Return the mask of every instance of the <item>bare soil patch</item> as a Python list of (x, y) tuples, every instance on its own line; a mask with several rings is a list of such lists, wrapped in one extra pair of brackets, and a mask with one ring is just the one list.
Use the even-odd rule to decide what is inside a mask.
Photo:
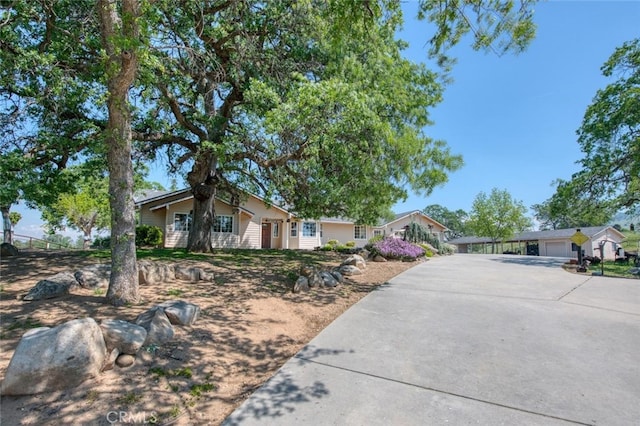
[(19, 339), (27, 329), (40, 326), (52, 327), (75, 318), (93, 317), (98, 322), (111, 318), (133, 321), (137, 315), (166, 300), (181, 299), (201, 306), (201, 318), (191, 327), (176, 327), (174, 341), (162, 346), (144, 348), (132, 367), (108, 371), (74, 389), (54, 393), (20, 397), (2, 397), (0, 414), (2, 425), (102, 425), (132, 423), (187, 425), (218, 425), (255, 390), (292, 356), (344, 311), (377, 287), (415, 264), (403, 262), (369, 263), (364, 275), (352, 277), (339, 287), (313, 289), (310, 293), (295, 294), (290, 291), (294, 271), (298, 271), (301, 261), (329, 267), (337, 266), (345, 256), (334, 253), (310, 252), (294, 258), (272, 252), (245, 254), (218, 253), (201, 257), (191, 263), (215, 274), (215, 281), (192, 284), (179, 281), (140, 288), (143, 301), (140, 305), (117, 308), (105, 304), (103, 294), (80, 288), (63, 298), (31, 302), (18, 301), (15, 297), (25, 293), (40, 280), (58, 272), (68, 271), (111, 260), (93, 258), (74, 252), (45, 252), (31, 251), (14, 258), (3, 258), (0, 262), (0, 331), (1, 335), (0, 374), (2, 379)]

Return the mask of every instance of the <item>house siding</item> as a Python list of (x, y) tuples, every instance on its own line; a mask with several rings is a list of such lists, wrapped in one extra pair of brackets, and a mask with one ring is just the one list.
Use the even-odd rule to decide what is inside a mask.
[[(355, 241), (357, 246), (360, 240), (354, 240), (354, 225), (346, 223), (322, 223), (322, 230), (321, 245), (325, 245), (331, 240), (336, 240), (343, 244), (350, 241)], [(367, 243), (365, 241), (361, 246)]]
[(393, 235), (399, 232), (403, 232), (406, 226), (412, 223), (417, 223), (429, 230), (429, 225), (431, 225), (431, 232), (439, 241), (443, 241), (443, 234), (444, 228), (435, 223), (430, 221), (423, 215), (415, 213), (410, 215), (389, 223), (384, 227), (385, 235)]

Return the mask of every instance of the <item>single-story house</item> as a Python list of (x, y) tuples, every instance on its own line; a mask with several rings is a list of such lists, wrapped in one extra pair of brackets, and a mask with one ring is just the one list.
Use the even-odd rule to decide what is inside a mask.
[[(281, 207), (266, 203), (261, 197), (249, 195), (235, 207), (225, 200), (216, 197), (215, 204), (216, 221), (214, 225), (212, 245), (217, 248), (313, 249), (326, 244), (329, 240), (337, 240), (343, 243), (354, 241), (357, 247), (363, 247), (374, 235), (383, 235), (402, 236), (407, 225), (413, 222), (419, 223), (430, 230), (442, 242), (446, 227), (417, 210), (397, 215), (391, 220), (373, 226), (361, 225), (347, 219), (333, 218), (323, 218), (319, 220), (304, 219)], [(191, 214), (193, 207), (193, 197), (189, 188), (172, 192), (160, 191), (148, 191), (136, 200), (140, 224), (158, 226), (163, 230), (164, 248), (186, 247), (191, 221)]]
[[(604, 241), (604, 258), (612, 260), (616, 258), (616, 248), (626, 236), (611, 226), (593, 227), (575, 228), (539, 231), (529, 231), (520, 233), (502, 243), (498, 243), (499, 250), (513, 253), (544, 256), (570, 258), (577, 258), (578, 251), (573, 251), (575, 247), (571, 239), (578, 229), (589, 239), (581, 247), (585, 255), (601, 257), (600, 250), (600, 243)], [(472, 237), (461, 237), (447, 242), (456, 246), (458, 253), (487, 252), (491, 250), (491, 242), (490, 238)]]

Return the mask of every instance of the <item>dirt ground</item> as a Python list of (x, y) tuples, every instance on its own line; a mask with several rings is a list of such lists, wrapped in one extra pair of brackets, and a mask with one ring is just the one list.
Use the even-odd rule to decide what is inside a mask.
[[(40, 280), (57, 272), (74, 271), (82, 267), (110, 260), (83, 257), (73, 252), (43, 252), (31, 251), (14, 258), (1, 258), (0, 273), (1, 350), (0, 355), (0, 378), (3, 378), (18, 341), (27, 329), (40, 326), (54, 326), (73, 319), (91, 317), (98, 322), (111, 318), (134, 321), (137, 315), (165, 300), (182, 299), (201, 307), (200, 319), (191, 327), (175, 327), (174, 341), (161, 346), (143, 348), (133, 366), (123, 369), (116, 367), (73, 389), (53, 393), (19, 397), (1, 397), (0, 424), (7, 426), (20, 425), (101, 425), (134, 423), (185, 425), (217, 425), (292, 356), (344, 311), (378, 286), (416, 263), (403, 262), (369, 263), (363, 275), (350, 278), (339, 287), (314, 289), (309, 293), (295, 294), (289, 290), (292, 277), (286, 274), (292, 267), (283, 256), (241, 261), (235, 257), (189, 262), (215, 274), (214, 282), (187, 283), (179, 281), (140, 288), (143, 304), (116, 309), (103, 303), (104, 295), (92, 290), (79, 288), (62, 298), (31, 302), (18, 301), (15, 297), (25, 293)], [(343, 256), (333, 253), (323, 253), (320, 264), (330, 267), (339, 265)]]

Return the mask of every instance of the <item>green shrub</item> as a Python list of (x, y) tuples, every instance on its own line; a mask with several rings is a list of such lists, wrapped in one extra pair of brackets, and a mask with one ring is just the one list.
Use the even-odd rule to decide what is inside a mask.
[(376, 244), (384, 239), (384, 236), (380, 235), (378, 235), (371, 238), (370, 238), (364, 248), (366, 250), (373, 256), (374, 256), (379, 253), (376, 248)]
[(324, 246), (320, 247), (320, 250), (323, 251), (332, 251), (334, 250), (334, 246), (329, 244), (325, 244)]
[(110, 236), (106, 236), (108, 237), (96, 237), (91, 246), (91, 248), (102, 249), (106, 249), (110, 248), (110, 240), (111, 240)]
[(431, 246), (429, 244), (421, 243), (422, 244), (417, 244), (424, 249), (426, 258), (427, 257), (433, 257), (434, 253)]
[(352, 248), (356, 246), (356, 242), (354, 241), (349, 241), (345, 243), (345, 247)]
[(151, 246), (156, 247), (162, 245), (163, 241), (163, 235), (162, 231), (159, 227), (155, 226), (147, 225), (140, 225), (136, 227), (136, 239), (135, 239), (137, 247), (146, 246)]
[(450, 255), (455, 253), (456, 249), (454, 245), (449, 244), (445, 243), (441, 243), (439, 249), (439, 253), (443, 255)]
[(341, 243), (337, 240), (333, 239), (327, 242), (327, 245), (334, 247), (341, 245), (339, 244)]

